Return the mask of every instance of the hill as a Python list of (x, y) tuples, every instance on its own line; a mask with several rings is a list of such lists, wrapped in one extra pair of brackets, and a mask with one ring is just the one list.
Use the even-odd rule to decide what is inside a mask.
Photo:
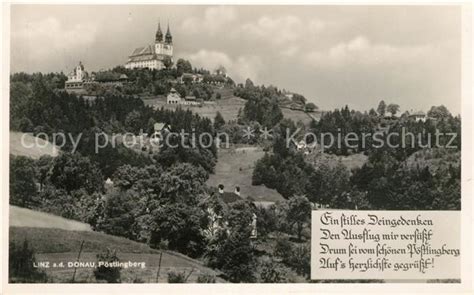
[(55, 228), (67, 230), (86, 231), (92, 231), (92, 230), (89, 224), (83, 223), (73, 220), (68, 219), (54, 215), (42, 212), (32, 210), (11, 205), (9, 208), (10, 212), (9, 217), (9, 222), (10, 226), (21, 227), (27, 227), (50, 228)]
[(143, 100), (146, 105), (151, 106), (158, 109), (164, 107), (162, 108), (173, 110), (178, 107), (182, 107), (184, 109), (189, 109), (193, 112), (200, 115), (200, 116), (209, 118), (213, 120), (215, 117), (218, 110), (222, 115), (226, 121), (235, 120), (237, 119), (238, 112), (240, 108), (243, 108), (245, 104), (245, 100), (237, 97), (232, 96), (211, 102), (204, 102), (202, 106), (182, 105), (171, 105), (166, 103), (166, 98), (162, 96), (161, 97), (149, 98)]
[[(10, 154), (29, 157), (34, 159), (38, 159), (43, 155), (49, 155), (53, 157), (58, 156), (60, 149), (56, 146), (49, 142), (43, 139), (34, 137), (33, 135), (20, 132), (10, 132)], [(23, 145), (22, 142), (22, 136), (23, 138)]]
[[(116, 250), (120, 261), (145, 262), (145, 268), (128, 268), (122, 270), (122, 282), (131, 283), (137, 278), (146, 283), (155, 283), (160, 259), (160, 253), (162, 252), (159, 282), (167, 282), (167, 275), (169, 271), (191, 273), (188, 282), (196, 282), (199, 274), (208, 274), (216, 276), (221, 273), (204, 266), (202, 262), (173, 251), (152, 249), (148, 245), (123, 238), (92, 231), (89, 225), (48, 214), (27, 209), (10, 206), (10, 219), (9, 242), (19, 245), (26, 239), (31, 247), (36, 251), (36, 261), (48, 261), (52, 263), (64, 263), (76, 261), (82, 240), (84, 243), (80, 262), (92, 262), (97, 261), (96, 255), (110, 248)], [(65, 267), (63, 268), (51, 268), (45, 269), (49, 282), (60, 283), (68, 282), (72, 277), (75, 268)], [(76, 281), (94, 283), (93, 268), (77, 268)], [(224, 280), (217, 277), (217, 282), (224, 282)], [(78, 229), (80, 224), (85, 229)]]
[(439, 169), (439, 171), (446, 171), (450, 165), (454, 167), (459, 167), (461, 163), (461, 152), (456, 150), (451, 149), (439, 148), (434, 148), (430, 149), (424, 149), (416, 152), (411, 155), (407, 158), (406, 163), (407, 168), (414, 169), (422, 169), (428, 167), (431, 173), (437, 173)]
[[(204, 102), (203, 106), (179, 105), (179, 106), (185, 109), (189, 109), (200, 116), (210, 118), (212, 121), (219, 110), (226, 121), (237, 120), (238, 113), (239, 109), (243, 109), (246, 101), (244, 99), (234, 96), (231, 92), (223, 90), (222, 99), (210, 102)], [(319, 119), (321, 113), (306, 113), (300, 110), (295, 110), (285, 107), (280, 107), (285, 118), (293, 119), (296, 122), (301, 121), (307, 125), (314, 119)], [(143, 99), (144, 103), (155, 108), (164, 108), (173, 110), (177, 108), (177, 105), (170, 105), (166, 103), (166, 98), (162, 96), (160, 97), (149, 98)]]

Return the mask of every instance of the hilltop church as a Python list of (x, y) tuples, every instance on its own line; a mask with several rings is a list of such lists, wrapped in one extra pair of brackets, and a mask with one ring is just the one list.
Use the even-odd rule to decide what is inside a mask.
[(136, 68), (143, 68), (156, 69), (158, 70), (164, 68), (164, 60), (168, 58), (172, 60), (173, 54), (173, 47), (172, 36), (170, 32), (169, 24), (168, 24), (166, 33), (164, 36), (161, 30), (161, 26), (158, 22), (158, 28), (155, 37), (155, 41), (154, 45), (149, 45), (144, 47), (136, 48), (129, 57), (128, 61), (125, 65), (125, 68), (131, 69)]

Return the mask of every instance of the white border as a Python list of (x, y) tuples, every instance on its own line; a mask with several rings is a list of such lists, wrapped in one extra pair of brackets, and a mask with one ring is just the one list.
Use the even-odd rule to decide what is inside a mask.
[(473, 203), (471, 199), (474, 195), (472, 181), (474, 164), (471, 152), (473, 151), (473, 118), (472, 87), (473, 83), (472, 74), (472, 30), (473, 24), (471, 3), (442, 1), (404, 1), (392, 2), (370, 1), (292, 1), (286, 0), (277, 2), (244, 0), (200, 1), (145, 1), (135, 2), (119, 0), (81, 1), (14, 1), (15, 4), (122, 4), (202, 4), (236, 4), (309, 5), (313, 4), (348, 5), (375, 4), (394, 5), (463, 5), (462, 19), (463, 42), (462, 63), (462, 191), (462, 237), (461, 242), (463, 259), (461, 284), (427, 284), (423, 283), (367, 284), (212, 284), (208, 285), (192, 284), (175, 285), (167, 284), (121, 284), (117, 285), (85, 284), (8, 284), (7, 274), (8, 228), (9, 120), (8, 85), (9, 81), (10, 9), (11, 2), (2, 5), (2, 40), (1, 53), (2, 57), (1, 102), (1, 153), (2, 171), (0, 179), (0, 187), (2, 194), (2, 203), (1, 218), (3, 222), (2, 233), (2, 267), (0, 272), (2, 281), (1, 291), (6, 294), (38, 294), (42, 293), (53, 294), (101, 294), (105, 293), (150, 294), (240, 294), (244, 293), (295, 294), (307, 294), (311, 293), (326, 294), (331, 293), (372, 294), (389, 293), (418, 294), (422, 293), (429, 294), (439, 293), (446, 294), (471, 294), (473, 289), (472, 282), (472, 245)]

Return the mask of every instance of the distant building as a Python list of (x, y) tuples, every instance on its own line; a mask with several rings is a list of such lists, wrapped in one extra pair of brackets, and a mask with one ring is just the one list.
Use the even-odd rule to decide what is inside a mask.
[(227, 77), (227, 72), (225, 68), (222, 65), (220, 66), (219, 67), (215, 69), (214, 74), (215, 75), (226, 77)]
[(201, 83), (203, 80), (203, 76), (202, 74), (190, 73), (183, 73), (177, 80), (178, 83), (180, 84), (184, 84), (185, 82), (189, 82), (193, 84), (197, 83)]
[(181, 102), (181, 98), (179, 94), (174, 88), (172, 88), (167, 96), (167, 104), (180, 104)]
[(195, 96), (186, 96), (184, 100), (184, 102), (182, 99), (181, 104), (186, 105), (199, 105), (200, 103)]
[(79, 92), (84, 91), (84, 84), (93, 82), (93, 78), (88, 76), (90, 75), (85, 70), (84, 66), (81, 61), (67, 76), (67, 80), (65, 83), (65, 87), (66, 91), (71, 92)]
[(173, 49), (172, 34), (171, 36), (169, 25), (168, 25), (166, 34), (163, 36), (160, 23), (159, 22), (157, 31), (155, 37), (155, 41), (154, 45), (148, 45), (144, 47), (140, 47), (135, 49), (129, 57), (128, 61), (125, 65), (125, 68), (131, 69), (136, 68), (161, 69), (165, 67), (164, 62), (167, 58), (172, 60), (173, 54)]
[(422, 111), (417, 111), (413, 113), (411, 113), (407, 116), (412, 120), (419, 121), (425, 122), (427, 118), (426, 114)]
[(230, 204), (244, 199), (240, 196), (240, 187), (238, 186), (236, 186), (234, 192), (226, 192), (224, 189), (224, 185), (220, 184), (218, 188), (218, 191), (220, 199), (224, 201), (226, 204)]
[[(218, 193), (213, 195), (216, 197), (217, 195), (217, 201), (222, 203), (219, 205), (228, 207), (232, 204), (245, 199), (241, 197), (240, 187), (238, 186), (235, 187), (234, 192), (226, 192), (224, 189), (224, 185), (220, 184), (218, 187)], [(215, 233), (219, 228), (227, 227), (228, 226), (227, 222), (222, 222), (222, 218), (220, 210), (211, 206), (207, 208), (208, 214), (209, 212), (210, 224), (211, 225), (207, 231)], [(254, 239), (257, 238), (257, 216), (254, 210), (258, 209), (253, 202), (250, 202), (253, 211), (251, 223), (249, 225), (252, 229), (250, 238)], [(250, 201), (249, 199), (246, 201)]]

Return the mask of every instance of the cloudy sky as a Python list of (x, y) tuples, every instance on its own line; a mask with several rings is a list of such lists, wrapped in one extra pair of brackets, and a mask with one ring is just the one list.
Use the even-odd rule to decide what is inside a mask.
[(161, 6), (157, 5), (79, 6), (14, 5), (11, 9), (11, 71), (41, 72), (58, 71), (69, 72), (80, 59), (89, 72), (124, 64), (134, 48), (153, 43), (158, 21), (166, 28), (168, 20), (174, 38), (175, 60), (180, 57), (188, 59), (196, 66), (212, 69), (221, 64), (225, 66), (235, 81), (243, 81), (248, 77), (258, 84), (272, 85), (302, 94), (323, 109), (330, 109), (347, 105), (362, 111), (377, 106), (378, 101), (398, 103), (403, 110), (427, 110), (430, 106), (444, 104), (454, 113), (460, 113), (461, 95), (461, 8), (454, 6)]

